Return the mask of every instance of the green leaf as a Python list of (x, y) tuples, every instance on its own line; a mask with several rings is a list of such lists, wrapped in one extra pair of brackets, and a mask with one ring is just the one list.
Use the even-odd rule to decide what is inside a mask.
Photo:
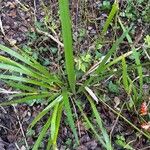
[[(127, 32), (126, 37), (129, 43), (130, 43), (130, 47), (131, 47), (133, 52), (133, 56), (135, 60), (136, 65), (138, 66), (137, 69), (139, 76), (140, 90), (140, 98), (142, 96), (143, 90), (142, 91), (143, 85), (143, 73), (141, 64), (139, 56), (136, 50), (136, 49), (132, 43), (133, 43), (132, 39), (128, 32)], [(122, 23), (120, 19), (118, 19), (118, 20), (123, 31), (126, 32), (127, 30), (126, 29)]]
[(127, 67), (126, 62), (124, 56), (122, 59), (122, 70), (123, 68), (122, 75), (124, 88), (127, 93), (129, 92), (129, 87), (128, 78)]
[(71, 25), (71, 21), (69, 11), (69, 4), (68, 0), (59, 0), (59, 4), (60, 16), (62, 28), (62, 35), (64, 44), (65, 56), (66, 69), (68, 77), (68, 80), (72, 91), (75, 92), (75, 78), (74, 61), (73, 53), (72, 38)]
[(19, 82), (18, 83), (11, 81), (3, 81), (10, 86), (15, 88), (16, 89), (22, 90), (24, 91), (35, 92), (39, 90), (36, 88), (34, 88), (30, 86), (28, 86)]
[(82, 115), (87, 123), (88, 125), (91, 129), (95, 135), (102, 145), (106, 148), (106, 145), (103, 140), (99, 135), (99, 134), (96, 130), (92, 124), (89, 120), (88, 118), (83, 111), (79, 103), (77, 101), (76, 103), (79, 109), (82, 114)]
[(39, 147), (42, 141), (42, 140), (46, 134), (47, 131), (51, 123), (51, 118), (50, 116), (46, 123), (42, 129), (42, 131), (41, 131), (39, 136), (38, 137), (38, 138), (35, 143), (32, 149), (33, 150), (38, 150)]
[(54, 100), (41, 112), (37, 115), (29, 126), (29, 128), (33, 128), (36, 123), (45, 115), (52, 109), (50, 108), (52, 108), (58, 104), (62, 99), (62, 96), (61, 95), (59, 96)]
[(110, 80), (108, 87), (110, 92), (117, 93), (119, 93), (119, 89), (118, 86), (111, 81)]
[(92, 99), (86, 94), (86, 96), (88, 99), (91, 105), (91, 107), (93, 111), (96, 118), (97, 124), (98, 122), (99, 127), (102, 132), (102, 134), (104, 138), (106, 145), (106, 149), (109, 150), (113, 150), (112, 145), (111, 147), (111, 142), (109, 138), (108, 134), (106, 130), (103, 126), (102, 120), (96, 107)]
[(51, 83), (58, 81), (53, 76), (49, 79), (44, 76), (42, 76), (41, 72), (39, 76), (39, 73), (35, 72), (35, 71), (30, 69), (23, 66), (21, 68), (14, 66), (6, 64), (0, 63), (0, 69), (2, 69), (16, 72), (20, 74), (25, 74), (36, 79), (41, 80), (44, 82), (52, 84)]
[(62, 115), (62, 111), (64, 103), (62, 103), (64, 102), (60, 103), (57, 114), (56, 127), (55, 134), (53, 140), (52, 140), (50, 135), (48, 141), (48, 142), (46, 150), (50, 150), (53, 143), (54, 147), (55, 147), (57, 141), (58, 133), (60, 125), (60, 123)]
[(58, 91), (56, 90), (49, 85), (48, 85), (45, 83), (34, 80), (28, 78), (20, 77), (12, 75), (13, 76), (9, 75), (0, 75), (0, 79), (8, 80), (12, 80), (17, 81), (28, 83), (35, 85), (37, 85), (51, 90)]
[(62, 115), (62, 110), (64, 105), (63, 101), (59, 106), (57, 114), (56, 127), (55, 134), (53, 140), (53, 145), (56, 145), (58, 134), (59, 129), (60, 125), (60, 123)]
[(109, 26), (113, 19), (115, 14), (116, 14), (119, 8), (118, 2), (115, 1), (113, 5), (110, 13), (105, 23), (103, 28), (102, 32), (101, 36), (102, 34), (102, 38), (106, 33), (107, 31)]
[(70, 105), (67, 91), (65, 91), (67, 90), (63, 91), (63, 97), (65, 110), (67, 115), (68, 121), (69, 124), (75, 137), (75, 139), (78, 145), (79, 143), (79, 141), (78, 136), (74, 122), (73, 115), (71, 110), (71, 106)]
[(119, 45), (124, 39), (129, 30), (125, 32), (124, 32), (118, 40), (117, 38), (117, 40), (112, 46), (112, 47), (108, 52), (105, 57), (100, 64), (97, 70), (96, 71), (99, 75), (101, 73), (106, 69), (105, 65), (108, 60), (111, 56), (117, 49)]
[(40, 94), (33, 95), (31, 96), (27, 96), (23, 98), (13, 100), (1, 103), (0, 102), (0, 106), (3, 106), (15, 104), (22, 103), (32, 100), (41, 98), (45, 98), (51, 95), (49, 94), (51, 93), (44, 94), (40, 93)]
[[(51, 119), (51, 128), (50, 128), (51, 130), (50, 131), (51, 131), (51, 139), (52, 139), (52, 141), (54, 140), (55, 131), (56, 131), (57, 110), (58, 111), (59, 103), (58, 103), (54, 106), (54, 109), (52, 114), (52, 119)], [(54, 144), (54, 143), (53, 143)], [(53, 146), (54, 146), (54, 145)], [(56, 146), (56, 145), (55, 146)]]
[[(21, 61), (33, 68), (37, 70), (43, 74), (48, 78), (50, 79), (54, 77), (54, 75), (51, 75), (47, 69), (36, 61), (36, 60), (31, 57), (22, 51), (20, 50), (23, 55), (22, 55), (15, 51), (10, 49), (11, 48), (5, 47), (6, 46), (0, 44), (0, 49), (5, 52)], [(17, 66), (15, 65), (19, 66), (18, 65), (23, 69), (23, 68), (26, 69), (25, 67), (20, 64), (17, 63), (9, 59), (2, 56), (0, 56), (0, 60), (1, 60), (8, 63)], [(57, 77), (55, 75), (55, 79), (60, 83), (61, 83)], [(32, 72), (34, 72), (33, 69)]]

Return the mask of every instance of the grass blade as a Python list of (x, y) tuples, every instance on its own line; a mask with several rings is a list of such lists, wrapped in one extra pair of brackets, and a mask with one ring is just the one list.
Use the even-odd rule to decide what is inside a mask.
[(38, 137), (38, 138), (35, 143), (32, 149), (33, 150), (38, 150), (39, 147), (42, 142), (42, 140), (44, 137), (51, 123), (51, 118), (50, 116), (46, 123), (42, 129), (42, 131), (41, 131), (39, 136)]
[(92, 99), (85, 93), (85, 94), (91, 105), (91, 107), (93, 110), (93, 112), (96, 118), (97, 124), (98, 122), (99, 127), (102, 132), (102, 134), (104, 138), (106, 144), (106, 148), (107, 150), (111, 150), (114, 148), (112, 148), (110, 139), (106, 130), (103, 126), (102, 120), (97, 109), (96, 108), (96, 107)]
[(41, 80), (44, 82), (52, 84), (51, 83), (57, 80), (53, 77), (52, 77), (49, 79), (48, 79), (44, 76), (42, 76), (41, 72), (40, 75), (32, 70), (29, 69), (24, 67), (23, 69), (22, 69), (18, 67), (6, 64), (0, 63), (0, 69), (2, 69), (16, 72), (20, 74), (21, 73), (27, 75), (36, 79)]
[(101, 36), (102, 36), (102, 39), (103, 37), (106, 33), (110, 24), (112, 21), (115, 15), (119, 9), (119, 6), (117, 1), (115, 0), (114, 4), (113, 5), (110, 13), (104, 25)]
[(99, 74), (105, 70), (106, 69), (105, 66), (106, 63), (111, 56), (117, 49), (119, 45), (124, 39), (129, 30), (125, 32), (124, 32), (118, 40), (114, 43), (112, 47), (108, 52), (105, 57), (102, 61), (97, 69), (97, 73)]
[(58, 103), (62, 100), (62, 96), (61, 95), (59, 96), (54, 100), (41, 112), (37, 115), (29, 126), (29, 128), (33, 128), (36, 123), (45, 115), (52, 109), (50, 108), (53, 108), (56, 104), (57, 106), (57, 102)]
[[(23, 51), (21, 52), (25, 55), (23, 56), (17, 52), (16, 51), (9, 49), (11, 48), (5, 47), (6, 46), (0, 44), (0, 49), (5, 52), (21, 61), (33, 68), (37, 70), (46, 76), (46, 77), (51, 78), (53, 77), (45, 67), (44, 67), (31, 57), (23, 52)], [(6, 62), (16, 65), (19, 63), (15, 63), (12, 61), (9, 62), (10, 59), (4, 58), (6, 57), (1, 56), (0, 59), (5, 59), (2, 61), (8, 61)], [(59, 82), (60, 84), (61, 82), (57, 79), (59, 78), (55, 77)]]
[(64, 44), (65, 56), (66, 69), (68, 77), (69, 84), (71, 88), (72, 91), (75, 92), (75, 78), (74, 61), (73, 53), (72, 38), (71, 25), (71, 21), (69, 11), (69, 4), (68, 0), (59, 0), (59, 4), (60, 16), (62, 28), (62, 35)]
[(57, 114), (56, 127), (55, 134), (53, 140), (53, 145), (56, 145), (57, 137), (58, 137), (58, 133), (60, 125), (60, 123), (62, 115), (63, 105), (65, 103), (61, 103), (59, 106)]
[(106, 148), (106, 145), (103, 140), (99, 135), (99, 132), (98, 134), (95, 128), (94, 128), (92, 124), (89, 120), (87, 116), (86, 116), (78, 102), (76, 102), (77, 105), (79, 109), (82, 114), (82, 115), (89, 126), (95, 135), (102, 145)]
[(70, 105), (68, 96), (67, 91), (63, 91), (63, 97), (64, 103), (66, 114), (67, 114), (68, 122), (71, 128), (74, 135), (75, 139), (77, 143), (78, 145), (79, 143), (78, 136), (74, 122), (73, 115), (71, 110), (71, 106)]
[[(28, 66), (23, 65), (12, 60), (3, 56), (0, 56), (0, 61), (4, 62), (2, 63), (1, 66), (2, 67), (3, 67), (2, 69), (8, 69), (16, 71), (18, 70), (14, 68), (18, 68), (23, 70), (21, 72), (25, 73), (35, 78), (40, 79), (46, 82), (50, 83), (52, 82), (61, 83), (59, 79), (54, 75), (51, 75), (49, 72), (49, 75), (45, 75), (44, 72), (38, 72), (32, 69), (31, 69), (31, 65), (30, 67)], [(9, 65), (5, 68), (3, 66), (3, 63), (5, 64), (4, 65)], [(32, 66), (34, 66), (37, 65), (33, 63)], [(35, 67), (32, 67), (33, 68)]]
[[(137, 52), (135, 47), (134, 46), (133, 44), (132, 46), (133, 42), (130, 35), (129, 34), (128, 32), (126, 35), (126, 37), (127, 39), (130, 44), (130, 46), (133, 52), (133, 56), (135, 60), (136, 65), (138, 66), (137, 69), (139, 76), (140, 90), (140, 98), (142, 96), (143, 90), (142, 91), (143, 85), (143, 74), (142, 67), (139, 56)], [(118, 19), (118, 20), (120, 24), (120, 26), (121, 26), (123, 31), (126, 32), (126, 29), (122, 23), (120, 19)]]
[(54, 110), (52, 114), (51, 125), (50, 129), (51, 133), (51, 139), (53, 142), (53, 149), (56, 149), (57, 147), (56, 142), (55, 144), (54, 139), (56, 131), (56, 127), (57, 115), (59, 104), (58, 102), (54, 107)]
[(11, 81), (4, 81), (5, 83), (14, 88), (17, 89), (24, 91), (32, 92), (36, 92), (39, 90), (37, 89), (32, 87), (21, 83), (20, 82), (18, 83)]
[(49, 137), (47, 146), (46, 150), (50, 150), (53, 143), (53, 145), (56, 145), (58, 134), (60, 123), (62, 115), (63, 103), (64, 105), (63, 101), (59, 106), (57, 114), (56, 127), (54, 138), (52, 141), (51, 136)]
[(127, 67), (126, 62), (124, 56), (122, 59), (122, 67), (123, 71), (122, 69), (122, 75), (124, 88), (127, 93), (129, 92), (129, 87), (128, 78)]
[(29, 96), (25, 96), (27, 97), (22, 98), (15, 100), (17, 99), (6, 102), (0, 103), (0, 106), (3, 106), (15, 104), (22, 103), (32, 100), (36, 99), (45, 98), (51, 95), (50, 93), (44, 94), (40, 93), (40, 94)]
[(10, 76), (12, 75), (0, 75), (0, 79), (8, 80), (12, 80), (22, 82), (28, 83), (39, 86), (49, 89), (54, 91), (58, 91), (53, 88), (51, 88), (51, 86), (46, 84), (46, 83), (41, 82), (27, 78), (15, 76), (14, 75)]

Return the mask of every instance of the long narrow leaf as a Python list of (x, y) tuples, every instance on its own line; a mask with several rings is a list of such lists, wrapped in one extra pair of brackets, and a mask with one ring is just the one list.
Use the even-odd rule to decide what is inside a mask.
[(78, 145), (79, 143), (79, 141), (78, 136), (74, 122), (73, 115), (71, 110), (71, 106), (70, 105), (68, 96), (67, 91), (63, 91), (63, 95), (64, 105), (67, 116), (68, 122), (71, 128), (74, 135), (75, 139), (77, 143)]
[(62, 100), (62, 96), (61, 95), (59, 96), (54, 100), (41, 112), (36, 116), (30, 125), (29, 128), (33, 128), (36, 123), (45, 115), (52, 109), (50, 108), (52, 108), (58, 103)]
[(59, 128), (62, 115), (63, 102), (62, 102), (59, 107), (58, 110), (56, 124), (56, 128), (54, 138), (52, 141), (51, 136), (49, 136), (48, 142), (46, 150), (50, 150), (53, 143), (53, 145), (56, 145), (56, 143), (58, 135)]
[(72, 39), (71, 26), (71, 22), (69, 12), (69, 4), (68, 0), (59, 0), (60, 17), (61, 21), (62, 29), (62, 35), (64, 44), (65, 56), (66, 69), (68, 77), (68, 80), (71, 88), (74, 93), (75, 91), (75, 76), (74, 63), (73, 52)]
[[(62, 82), (54, 75), (48, 74), (50, 75), (45, 75), (44, 72), (38, 72), (38, 70), (36, 71), (32, 69), (31, 68), (31, 67), (23, 65), (12, 60), (3, 56), (0, 56), (0, 61), (4, 63), (4, 65), (9, 65), (6, 67), (8, 68), (4, 68), (3, 66), (3, 65), (1, 65), (2, 69), (9, 69), (16, 71), (18, 70), (14, 68), (18, 68), (23, 70), (21, 72), (25, 73), (35, 78), (44, 80), (45, 81), (49, 83), (53, 82), (60, 83)], [(32, 64), (32, 66), (35, 66), (35, 64)]]
[(102, 38), (104, 36), (107, 31), (109, 26), (113, 19), (115, 14), (116, 14), (119, 8), (118, 2), (116, 0), (113, 5), (110, 13), (104, 25), (102, 32)]
[(123, 56), (122, 63), (122, 69), (123, 67), (122, 75), (124, 88), (127, 93), (129, 92), (128, 78), (127, 67), (126, 62), (124, 57)]
[(54, 91), (58, 91), (57, 90), (53, 88), (49, 85), (48, 85), (45, 83), (34, 80), (28, 78), (15, 76), (13, 75), (14, 76), (8, 75), (0, 75), (0, 79), (9, 80), (20, 81), (21, 82), (30, 83), (31, 84), (40, 86)]
[[(57, 115), (59, 104), (58, 102), (54, 107), (53, 113), (52, 114), (51, 125), (50, 129), (51, 133), (51, 140), (54, 141), (55, 131), (56, 133), (56, 127)], [(56, 143), (53, 142), (53, 149), (56, 149), (57, 147)]]
[[(135, 46), (131, 44), (133, 43), (131, 36), (130, 37), (129, 33), (127, 33), (126, 36), (127, 39), (130, 44), (130, 48), (131, 47), (133, 52), (133, 56), (135, 60), (136, 65), (138, 66), (137, 69), (139, 76), (140, 90), (140, 96), (142, 96), (143, 89), (142, 91), (143, 83), (143, 73), (141, 65), (140, 59), (135, 47), (133, 47)], [(118, 19), (120, 24), (120, 26), (121, 26), (123, 31), (126, 32), (126, 29), (122, 23), (120, 19)]]
[(105, 64), (111, 56), (117, 49), (119, 45), (124, 39), (129, 30), (125, 32), (124, 32), (118, 40), (114, 43), (112, 47), (108, 52), (105, 57), (100, 64), (97, 70), (98, 75), (99, 74), (104, 71), (105, 68), (106, 70), (105, 65)]
[(58, 133), (60, 125), (60, 123), (62, 115), (62, 111), (64, 103), (62, 102), (59, 106), (57, 114), (56, 126), (55, 133), (53, 140), (53, 144), (56, 145), (57, 137), (58, 137)]
[(106, 145), (103, 140), (99, 135), (99, 134), (94, 127), (88, 118), (83, 111), (79, 103), (77, 101), (76, 103), (79, 109), (82, 114), (82, 115), (89, 126), (95, 135), (102, 145), (106, 148)]
[(28, 101), (42, 98), (46, 98), (46, 97), (50, 96), (50, 93), (46, 93), (48, 94), (40, 94), (29, 96), (27, 96), (23, 98), (13, 100), (6, 102), (0, 103), (1, 106), (11, 105), (14, 104), (23, 103)]
[(19, 82), (15, 83), (17, 82), (11, 81), (4, 81), (5, 83), (12, 87), (16, 89), (23, 90), (21, 91), (35, 92), (39, 90), (36, 88), (34, 88), (32, 87)]
[(24, 66), (24, 69), (21, 69), (21, 68), (6, 64), (0, 63), (0, 69), (2, 69), (16, 72), (28, 75), (29, 76), (35, 78), (39, 80), (43, 80), (42, 81), (47, 83), (51, 83), (57, 80), (52, 76), (50, 79), (47, 79), (47, 78), (36, 73), (32, 70), (26, 68), (26, 70)]
[[(21, 61), (35, 69), (42, 73), (44, 73), (47, 77), (51, 78), (52, 77), (46, 68), (40, 64), (35, 60), (33, 58), (26, 54), (28, 56), (25, 57), (20, 54), (17, 52), (13, 50), (12, 50), (9, 48), (5, 46), (0, 44), (0, 49), (5, 52), (16, 58)], [(25, 56), (25, 53), (24, 54)]]
[(38, 138), (35, 143), (32, 149), (33, 150), (38, 150), (39, 147), (42, 142), (42, 140), (46, 134), (47, 131), (51, 123), (51, 118), (50, 116), (46, 123), (42, 129), (42, 131), (41, 131), (39, 136), (38, 137)]
[(96, 120), (102, 132), (102, 134), (104, 138), (106, 145), (107, 150), (111, 150), (114, 148), (112, 148), (110, 139), (106, 130), (103, 126), (102, 120), (97, 109), (96, 108), (96, 107), (92, 99), (86, 94), (86, 96), (88, 99), (91, 105), (91, 107), (93, 110), (93, 112), (96, 118)]

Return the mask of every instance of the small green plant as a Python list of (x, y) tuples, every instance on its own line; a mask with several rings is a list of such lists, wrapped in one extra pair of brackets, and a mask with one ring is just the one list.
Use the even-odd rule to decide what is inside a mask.
[(84, 54), (79, 57), (80, 58), (75, 58), (76, 65), (76, 69), (80, 71), (80, 70), (84, 72), (86, 72), (89, 67), (89, 65), (91, 62), (91, 58), (92, 58), (90, 54), (88, 53), (86, 54)]
[(117, 134), (116, 141), (115, 139), (116, 144), (125, 149), (130, 150), (135, 150), (127, 143), (126, 142), (124, 136), (118, 135)]

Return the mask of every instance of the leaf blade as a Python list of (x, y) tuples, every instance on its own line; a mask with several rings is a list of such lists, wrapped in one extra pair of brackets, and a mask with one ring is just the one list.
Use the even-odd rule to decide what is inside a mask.
[(75, 75), (74, 64), (73, 51), (72, 40), (71, 25), (71, 21), (69, 11), (69, 4), (68, 0), (59, 0), (59, 4), (60, 16), (62, 28), (62, 35), (64, 44), (65, 56), (66, 69), (68, 77), (69, 84), (71, 88), (72, 91), (75, 92)]

